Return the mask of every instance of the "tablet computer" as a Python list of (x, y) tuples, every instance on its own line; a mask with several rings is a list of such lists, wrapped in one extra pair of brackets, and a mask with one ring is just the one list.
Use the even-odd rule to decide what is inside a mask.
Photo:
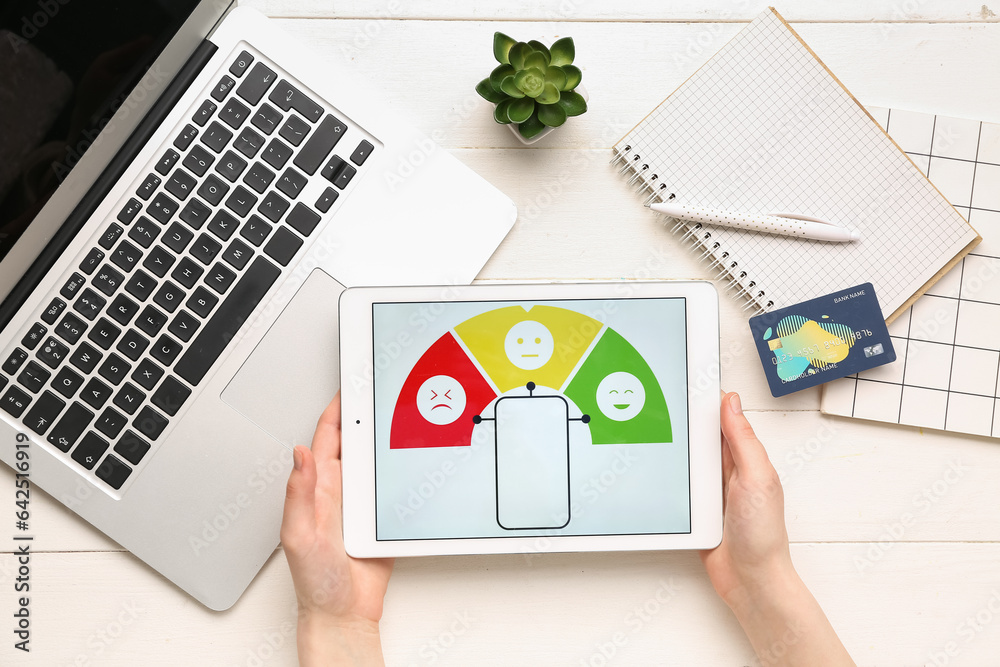
[(712, 548), (722, 536), (718, 295), (712, 283), (668, 281), (354, 288), (341, 294), (340, 316), (344, 538), (347, 552), (356, 558), (451, 554)]

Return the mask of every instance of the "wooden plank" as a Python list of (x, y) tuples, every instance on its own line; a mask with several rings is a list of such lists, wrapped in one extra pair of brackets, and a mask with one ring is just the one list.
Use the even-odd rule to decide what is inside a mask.
[[(380, 0), (376, 2), (353, 0), (332, 3), (321, 0), (242, 0), (240, 4), (252, 6), (271, 16), (309, 18), (429, 19), (517, 21), (532, 20), (634, 22), (659, 21), (749, 21), (771, 4), (770, 0), (704, 3), (693, 0), (665, 3), (654, 0), (633, 0), (627, 3), (612, 3), (593, 0), (515, 0), (497, 5), (446, 0), (412, 3), (401, 0)], [(996, 10), (978, 0), (964, 0), (946, 3), (929, 3), (916, 0), (849, 0), (842, 2), (814, 2), (799, 0), (783, 3), (779, 10), (789, 21), (867, 22), (871, 21), (918, 22), (936, 21), (989, 22), (997, 20)]]
[[(632, 664), (752, 665), (753, 652), (733, 616), (714, 593), (696, 554), (687, 552), (685, 553), (570, 554), (400, 559), (390, 585), (382, 628), (387, 665)], [(124, 553), (36, 554), (32, 557), (31, 654), (15, 651), (8, 640), (0, 649), (3, 665), (165, 665), (202, 664), (290, 666), (297, 664), (294, 645), (295, 609), (291, 581), (282, 553), (272, 558), (242, 600), (228, 613), (208, 611)], [(954, 642), (950, 665), (981, 665), (994, 663), (1000, 595), (996, 572), (1000, 544), (903, 543), (894, 546), (891, 559), (878, 571), (860, 571), (854, 563), (858, 544), (793, 544), (794, 563), (860, 665), (924, 664)], [(12, 555), (0, 555), (0, 585), (9, 586), (14, 566)], [(3, 613), (15, 612), (9, 595)], [(602, 651), (615, 654), (605, 664)]]

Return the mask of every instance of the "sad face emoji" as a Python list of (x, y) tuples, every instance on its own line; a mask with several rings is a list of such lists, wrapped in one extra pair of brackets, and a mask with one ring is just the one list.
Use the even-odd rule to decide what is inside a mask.
[(445, 425), (453, 423), (464, 413), (466, 405), (466, 394), (461, 384), (455, 379), (446, 375), (437, 375), (425, 380), (417, 392), (416, 403), (419, 412), (429, 423), (437, 425)]

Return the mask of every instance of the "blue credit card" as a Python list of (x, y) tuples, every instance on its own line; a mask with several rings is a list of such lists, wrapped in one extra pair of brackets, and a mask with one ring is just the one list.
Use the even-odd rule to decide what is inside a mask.
[(779, 397), (894, 361), (896, 357), (872, 283), (867, 283), (753, 317), (748, 322), (773, 396)]

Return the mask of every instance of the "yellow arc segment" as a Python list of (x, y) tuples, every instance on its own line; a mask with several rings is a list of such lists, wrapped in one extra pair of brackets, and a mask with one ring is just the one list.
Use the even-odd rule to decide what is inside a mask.
[[(538, 385), (560, 390), (573, 369), (603, 326), (598, 320), (568, 309), (539, 305), (528, 309), (521, 306), (511, 306), (482, 313), (456, 326), (455, 331), (501, 393), (523, 386), (530, 381)], [(520, 360), (517, 366), (512, 361), (505, 346), (509, 333), (514, 326), (525, 321), (537, 322), (545, 327), (552, 337), (551, 355), (543, 365), (530, 370), (523, 367), (532, 363)], [(518, 328), (510, 344), (516, 349)], [(534, 340), (526, 340), (525, 344), (530, 345)], [(543, 348), (543, 359), (546, 352)], [(544, 348), (544, 340), (540, 345)]]

